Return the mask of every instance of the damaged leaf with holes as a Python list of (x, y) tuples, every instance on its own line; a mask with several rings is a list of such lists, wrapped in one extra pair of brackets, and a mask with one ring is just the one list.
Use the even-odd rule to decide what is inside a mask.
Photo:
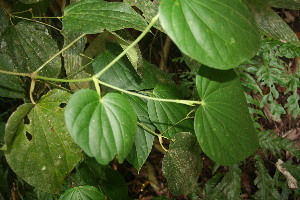
[[(65, 179), (77, 164), (81, 158), (81, 151), (69, 135), (66, 129), (64, 121), (64, 106), (70, 96), (70, 94), (64, 91), (55, 89), (43, 96), (41, 100), (35, 105), (31, 104), (24, 104), (22, 109), (18, 109), (11, 117), (6, 128), (6, 134), (11, 134), (8, 139), (6, 139), (8, 149), (5, 153), (5, 156), (9, 165), (14, 172), (28, 183), (36, 188), (49, 193), (59, 193), (63, 184)], [(28, 120), (23, 121), (22, 115), (25, 119), (28, 112)]]
[(168, 151), (163, 160), (162, 167), (163, 172), (166, 177), (168, 182), (168, 186), (171, 192), (176, 195), (189, 194), (196, 191), (197, 186), (197, 182), (199, 177), (202, 170), (203, 165), (200, 153), (202, 152), (196, 138), (193, 134), (187, 132), (183, 132), (175, 135), (174, 142), (170, 146)]

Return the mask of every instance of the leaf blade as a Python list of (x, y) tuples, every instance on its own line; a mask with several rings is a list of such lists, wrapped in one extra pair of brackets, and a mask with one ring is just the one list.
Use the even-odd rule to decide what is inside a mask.
[[(249, 59), (255, 55), (260, 45), (260, 38), (253, 18), (246, 4), (242, 1), (227, 1), (221, 0), (213, 1), (209, 1), (189, 0), (163, 0), (160, 4), (159, 11), (162, 27), (183, 53), (204, 64), (211, 67), (224, 70), (236, 67), (241, 63)], [(245, 46), (249, 47), (246, 51)]]
[(204, 153), (205, 153), (216, 162), (223, 165), (230, 165), (242, 160), (249, 156), (258, 146), (258, 138), (251, 119), (249, 113), (244, 93), (237, 76), (233, 70), (223, 71), (217, 70), (202, 66), (199, 71), (196, 80), (197, 89), (200, 97), (203, 100), (204, 104), (196, 110), (194, 125), (197, 138)]

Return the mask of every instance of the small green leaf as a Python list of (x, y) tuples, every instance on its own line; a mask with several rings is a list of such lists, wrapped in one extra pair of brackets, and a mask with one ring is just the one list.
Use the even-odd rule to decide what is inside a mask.
[[(59, 193), (64, 180), (79, 161), (81, 158), (81, 152), (77, 145), (73, 143), (72, 139), (67, 132), (63, 118), (64, 108), (61, 108), (70, 97), (69, 93), (59, 90), (51, 90), (48, 94), (44, 95), (40, 101), (31, 109), (28, 115), (29, 124), (22, 124), (25, 122), (20, 122), (18, 125), (18, 130), (9, 146), (8, 144), (8, 149), (5, 153), (6, 158), (9, 165), (14, 172), (28, 183), (36, 188), (49, 193)], [(8, 126), (15, 126), (22, 116), (26, 115), (31, 105), (26, 103), (22, 108), (17, 110), (12, 117), (15, 119), (9, 120)], [(8, 128), (7, 126), (6, 130), (15, 130), (15, 127)]]
[(63, 23), (64, 29), (69, 33), (76, 33), (80, 32), (92, 34), (99, 33), (105, 29), (109, 31), (113, 31), (128, 28), (134, 28), (138, 30), (144, 30), (147, 25), (144, 19), (131, 8), (128, 4), (121, 2), (108, 2), (101, 0), (83, 0), (79, 2), (74, 3), (69, 6), (65, 8), (64, 12)]
[[(176, 133), (181, 132), (193, 132), (193, 127), (192, 120), (188, 119), (184, 120), (187, 116), (187, 114), (191, 111), (187, 105), (180, 104), (160, 101), (156, 101), (150, 100), (147, 104), (148, 109), (150, 118), (153, 124), (157, 127), (160, 132), (162, 132), (170, 128), (164, 135), (165, 137), (172, 138)], [(176, 87), (165, 85), (157, 85), (153, 91), (153, 96), (158, 98), (167, 99), (181, 99), (181, 96)]]
[[(20, 80), (18, 76), (4, 74), (0, 73), (0, 96), (4, 97), (15, 98), (24, 98), (24, 91), (21, 85)], [(13, 72), (14, 70), (14, 65), (9, 55), (3, 54), (0, 53), (0, 68), (1, 70)]]
[(201, 150), (196, 138), (193, 134), (189, 133), (179, 133), (175, 135), (175, 142), (171, 144), (169, 149), (163, 160), (162, 167), (163, 172), (166, 177), (168, 182), (168, 186), (172, 194), (176, 195), (189, 194), (195, 191), (197, 187), (197, 182), (202, 170), (203, 163), (200, 154)]
[[(100, 78), (101, 81), (108, 83), (117, 87), (122, 88), (128, 90), (138, 90), (142, 89), (140, 85), (142, 81), (141, 79), (126, 57), (123, 57), (103, 74)], [(107, 45), (107, 49), (104, 53), (100, 53), (94, 60), (93, 65), (94, 72), (97, 73), (107, 66), (118, 54), (122, 52), (122, 50), (118, 45), (111, 43)]]
[(160, 21), (163, 28), (181, 51), (199, 62), (211, 67), (224, 70), (236, 67), (243, 62), (249, 59), (255, 55), (260, 46), (260, 36), (255, 23), (254, 19), (245, 2), (241, 0), (216, 0), (212, 1), (190, 0), (162, 0), (159, 7)]
[(219, 164), (224, 165), (231, 165), (248, 157), (258, 148), (258, 139), (248, 109), (243, 89), (236, 74), (233, 70), (223, 71), (202, 66), (199, 71), (199, 75), (197, 75), (196, 82), (198, 93), (204, 104), (196, 110), (194, 125), (197, 138), (204, 153), (208, 155), (213, 160)]
[[(135, 139), (135, 143), (131, 150), (130, 154), (127, 156), (126, 160), (129, 162), (139, 171), (145, 162), (149, 155), (151, 151), (154, 139), (154, 136), (148, 131), (144, 128), (140, 126), (138, 126), (137, 133)], [(135, 109), (140, 123), (141, 123), (149, 128), (150, 130), (155, 131), (155, 128), (151, 122), (148, 115), (147, 103), (141, 99), (137, 97), (129, 95), (124, 95), (127, 99)]]
[[(53, 55), (58, 52), (58, 48), (56, 43), (50, 36), (46, 27), (40, 24), (31, 22), (22, 21), (16, 25), (12, 25), (8, 27), (2, 35), (1, 42), (1, 49), (3, 53), (10, 55), (14, 62), (16, 71), (21, 72), (27, 73), (31, 73), (34, 71), (47, 61)], [(61, 64), (60, 59), (61, 58), (57, 57), (42, 69), (39, 74), (42, 75), (52, 77), (57, 77), (61, 70)]]
[(88, 184), (95, 186), (101, 190), (109, 199), (114, 200), (127, 200), (128, 198), (128, 190), (127, 185), (124, 178), (121, 174), (114, 170), (109, 166), (105, 166), (101, 165), (91, 158), (87, 158), (86, 160), (79, 165), (79, 168), (80, 174), (84, 181)]
[(95, 157), (100, 164), (106, 165), (116, 157), (121, 164), (130, 151), (134, 141), (137, 125), (137, 117), (134, 109), (124, 96), (122, 94), (114, 93), (110, 93), (106, 95), (101, 99), (95, 91), (87, 89), (79, 91), (72, 95), (72, 96), (66, 107), (65, 116), (67, 127), (74, 141), (91, 157)]
[(104, 200), (106, 199), (104, 195), (96, 188), (92, 186), (86, 185), (84, 186), (75, 187), (70, 189), (69, 189), (62, 194), (59, 199), (60, 200), (81, 200)]

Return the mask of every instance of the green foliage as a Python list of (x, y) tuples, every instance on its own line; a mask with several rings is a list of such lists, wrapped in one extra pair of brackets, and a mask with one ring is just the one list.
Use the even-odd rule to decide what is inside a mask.
[[(224, 165), (231, 165), (236, 162), (245, 159), (257, 149), (258, 145), (257, 135), (248, 111), (243, 89), (241, 88), (239, 80), (236, 74), (233, 70), (227, 71), (220, 71), (202, 66), (201, 67), (196, 79), (197, 90), (203, 104), (196, 112), (195, 117), (195, 130), (198, 141), (203, 151), (211, 158), (218, 163)], [(240, 131), (242, 128), (244, 131)]]
[(97, 93), (91, 90), (87, 89), (85, 90), (81, 90), (75, 93), (70, 100), (67, 105), (65, 113), (65, 119), (67, 127), (73, 139), (85, 152), (88, 156), (95, 157), (100, 164), (106, 165), (116, 157), (121, 164), (128, 154), (134, 142), (137, 124), (137, 117), (134, 109), (123, 95), (116, 93), (110, 93), (101, 99)]
[[(164, 137), (173, 138), (176, 133), (181, 132), (187, 131), (189, 132), (193, 132), (193, 125), (192, 120), (188, 119), (184, 120), (187, 116), (190, 111), (189, 107), (185, 105), (172, 103), (168, 102), (156, 101), (150, 100), (147, 104), (150, 119), (160, 132), (164, 133)], [(161, 85), (157, 85), (153, 91), (153, 96), (158, 98), (167, 99), (180, 99), (181, 95), (177, 89), (173, 86)], [(170, 129), (167, 129), (172, 126), (174, 126)]]
[(203, 164), (200, 156), (201, 150), (196, 138), (193, 134), (185, 132), (187, 133), (180, 133), (176, 134), (174, 140), (176, 141), (170, 145), (168, 152), (165, 156), (162, 164), (162, 168), (168, 182), (168, 186), (171, 192), (176, 195), (186, 194), (186, 195), (191, 193), (195, 191), (197, 186), (197, 181), (201, 172)]
[(266, 200), (281, 199), (281, 197), (278, 191), (275, 187), (275, 182), (271, 176), (268, 173), (264, 165), (263, 161), (259, 156), (255, 156), (256, 164), (257, 171), (256, 172), (257, 176), (254, 181), (254, 182), (257, 186), (259, 190), (254, 194), (255, 199), (264, 199)]
[(119, 2), (108, 2), (101, 0), (82, 0), (82, 1), (74, 3), (69, 6), (64, 10), (63, 23), (64, 28), (66, 32), (71, 33), (78, 33), (82, 32), (91, 34), (96, 33), (100, 33), (105, 29), (111, 31), (119, 30), (126, 28), (134, 28), (138, 30), (144, 30), (146, 26), (146, 23), (143, 18), (134, 11), (128, 4)]
[[(281, 115), (286, 113), (286, 110), (295, 118), (300, 115), (299, 98), (297, 91), (300, 85), (300, 72), (299, 70), (295, 72), (291, 71), (289, 64), (285, 62), (282, 58), (294, 58), (300, 56), (300, 48), (296, 44), (292, 43), (284, 43), (274, 40), (268, 39), (264, 39), (263, 44), (260, 49), (256, 57), (249, 62), (241, 66), (240, 69), (244, 74), (248, 74), (248, 78), (243, 75), (244, 81), (244, 85), (250, 89), (258, 92), (262, 95), (262, 99), (260, 101), (259, 107), (262, 108), (268, 104), (270, 104), (270, 109), (272, 114), (278, 119), (279, 119)], [(280, 96), (278, 89), (278, 85), (286, 88), (285, 95), (288, 95), (287, 103), (283, 105), (277, 102)], [(264, 88), (264, 90), (269, 90), (268, 94), (263, 94), (261, 88)], [(252, 77), (258, 77), (254, 81)]]
[[(208, 199), (241, 199), (241, 170), (237, 164), (253, 154), (258, 147), (258, 138), (255, 128), (262, 129), (261, 125), (251, 120), (250, 113), (255, 120), (265, 116), (261, 109), (269, 107), (273, 115), (278, 117), (289, 112), (296, 119), (300, 113), (298, 92), (300, 73), (298, 67), (286, 62), (300, 55), (299, 43), (284, 43), (264, 38), (260, 49), (261, 41), (259, 29), (278, 40), (296, 41), (295, 35), (270, 7), (296, 8), (300, 3), (296, 0), (290, 0), (283, 3), (276, 0), (261, 2), (254, 0), (243, 1), (217, 0), (211, 1), (189, 0), (125, 0), (121, 2), (98, 0), (71, 1), (70, 5), (66, 6), (66, 1), (62, 1), (59, 9), (55, 8), (54, 1), (44, 0), (20, 0), (12, 5), (11, 1), (1, 3), (0, 14), (0, 94), (1, 98), (0, 133), (0, 199), (50, 199), (58, 199), (61, 192), (60, 199), (129, 199), (126, 179), (115, 168), (126, 159), (135, 168), (143, 173), (143, 166), (150, 154), (153, 146), (161, 152), (166, 152), (162, 166), (170, 191), (175, 195), (190, 194), (192, 199), (197, 199), (198, 192)], [(177, 54), (176, 44), (183, 54), (182, 58), (191, 70), (183, 73), (172, 80), (171, 74), (166, 74), (156, 66), (147, 62), (143, 57), (146, 53), (157, 55), (156, 39), (160, 32), (165, 32), (173, 41), (171, 52)], [(272, 179), (258, 154), (255, 158), (257, 176), (255, 182), (258, 189), (253, 196), (257, 199), (285, 199), (298, 196), (299, 191), (292, 192), (288, 187), (288, 181), (277, 171)], [(299, 153), (289, 140), (270, 136), (269, 131), (259, 131), (259, 143), (266, 154), (268, 150), (275, 156), (281, 156), (281, 150), (289, 151), (296, 158), (300, 158)], [(202, 151), (217, 164), (212, 174), (222, 165), (230, 166), (228, 173), (215, 175), (206, 184), (198, 183), (202, 168)], [(284, 166), (298, 179), (298, 167), (288, 161)], [(150, 185), (154, 187), (153, 177), (148, 166)], [(286, 102), (279, 102), (281, 95), (287, 96)], [(156, 136), (161, 146), (153, 145)], [(139, 47), (137, 43), (149, 33)], [(167, 61), (163, 52), (160, 59)], [(254, 106), (249, 109), (246, 101)], [(138, 31), (142, 31), (141, 36), (136, 36)], [(148, 41), (154, 32), (153, 41)], [(164, 196), (154, 199), (168, 199)], [(243, 80), (243, 88), (238, 78)], [(247, 91), (246, 100), (243, 89)], [(50, 18), (41, 17), (50, 14)], [(126, 161), (119, 169), (127, 165)], [(235, 72), (239, 71), (239, 78)]]
[[(6, 128), (6, 137), (5, 139), (8, 149), (5, 153), (6, 159), (12, 170), (28, 183), (43, 191), (51, 193), (59, 193), (65, 178), (80, 160), (81, 156), (81, 151), (73, 142), (66, 129), (64, 121), (64, 108), (59, 107), (61, 103), (66, 103), (70, 96), (69, 93), (59, 90), (53, 90), (44, 96), (36, 105), (24, 104), (22, 108), (17, 110), (11, 117), (8, 122)], [(28, 120), (25, 122), (23, 121), (28, 112)]]
[(252, 15), (244, 1), (219, 0), (215, 1), (209, 1), (203, 2), (195, 0), (162, 0), (159, 7), (160, 21), (164, 30), (176, 44), (182, 52), (196, 60), (210, 67), (223, 70), (237, 67), (238, 65), (254, 56), (260, 45), (259, 33)]
[(112, 200), (122, 200), (122, 199), (126, 200), (128, 195), (128, 190), (123, 176), (116, 171), (114, 171), (111, 167), (107, 166), (99, 165), (96, 161), (96, 160), (89, 158), (87, 158), (84, 162), (79, 165), (79, 169), (80, 175), (84, 181), (84, 182), (88, 184), (96, 187), (101, 190), (104, 194)]
[(205, 189), (205, 195), (206, 195), (208, 199), (232, 199), (236, 200), (238, 199), (242, 199), (240, 195), (241, 195), (241, 186), (240, 182), (241, 176), (242, 171), (241, 170), (237, 164), (233, 165), (233, 166), (229, 167), (229, 172), (225, 174), (225, 175), (222, 180), (218, 183), (219, 175), (218, 175), (213, 178), (206, 184)]
[(298, 149), (294, 146), (293, 142), (286, 138), (279, 137), (275, 137), (275, 135), (270, 131), (260, 131), (258, 135), (259, 137), (259, 141), (260, 145), (265, 153), (266, 155), (269, 150), (274, 156), (281, 156), (281, 151), (282, 149), (290, 153), (299, 160), (300, 160), (300, 153)]
[(105, 200), (105, 196), (96, 188), (92, 186), (88, 186), (81, 186), (72, 188), (66, 191), (60, 196), (59, 200), (68, 200), (72, 199), (85, 200), (95, 199), (100, 200)]

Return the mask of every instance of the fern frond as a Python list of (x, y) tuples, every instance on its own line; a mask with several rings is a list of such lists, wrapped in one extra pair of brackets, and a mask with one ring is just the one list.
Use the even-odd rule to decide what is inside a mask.
[(255, 158), (256, 162), (255, 164), (256, 168), (256, 172), (257, 176), (254, 181), (254, 183), (258, 188), (257, 192), (254, 195), (255, 199), (264, 200), (268, 200), (281, 199), (281, 196), (277, 189), (276, 189), (274, 180), (273, 179), (269, 174), (267, 170), (264, 165), (263, 161), (260, 156), (256, 155)]
[(258, 134), (260, 146), (261, 146), (265, 154), (269, 151), (275, 156), (280, 156), (281, 152), (279, 151), (284, 150), (290, 152), (292, 156), (296, 157), (299, 161), (300, 159), (300, 153), (297, 148), (293, 146), (293, 142), (290, 140), (286, 138), (276, 137), (272, 136), (271, 130), (267, 130), (269, 131), (260, 131)]
[(237, 164), (235, 164), (229, 168), (229, 172), (225, 174), (225, 175), (221, 182), (219, 182), (214, 188), (210, 187), (211, 191), (210, 192), (209, 199), (222, 199), (235, 200), (242, 199), (240, 195), (241, 195), (241, 183), (240, 185), (242, 171), (241, 170)]

